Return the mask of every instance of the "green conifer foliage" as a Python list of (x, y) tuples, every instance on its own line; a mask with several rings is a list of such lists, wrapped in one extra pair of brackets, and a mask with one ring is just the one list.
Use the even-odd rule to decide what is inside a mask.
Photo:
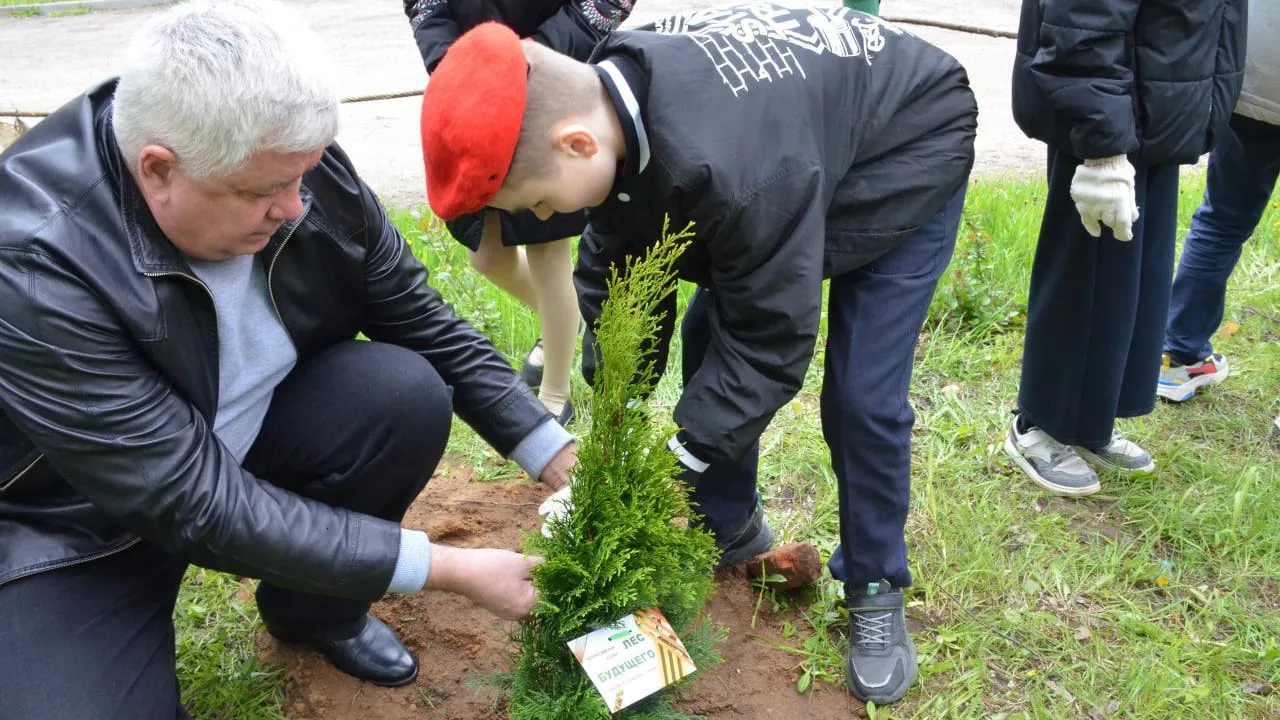
[[(552, 538), (530, 536), (527, 551), (547, 558), (533, 573), (540, 600), (533, 616), (520, 626), (515, 638), (520, 645), (509, 710), (514, 720), (584, 720), (613, 717), (565, 643), (640, 609), (658, 606), (681, 637), (700, 669), (718, 660), (713, 649), (716, 633), (702, 611), (710, 595), (717, 552), (712, 537), (697, 523), (692, 523), (687, 490), (677, 476), (676, 461), (664, 444), (674, 428), (654, 420), (645, 404), (629, 402), (646, 396), (654, 379), (652, 362), (642, 365), (643, 349), (654, 341), (659, 303), (675, 286), (674, 264), (692, 234), (690, 226), (675, 234), (664, 227), (663, 238), (643, 257), (632, 260), (621, 279), (615, 271), (596, 334), (601, 357), (592, 394), (592, 427), (580, 448), (571, 499), (574, 509), (564, 521), (551, 521)], [(635, 720), (669, 720), (686, 716), (671, 711), (668, 693), (660, 693), (615, 715)]]

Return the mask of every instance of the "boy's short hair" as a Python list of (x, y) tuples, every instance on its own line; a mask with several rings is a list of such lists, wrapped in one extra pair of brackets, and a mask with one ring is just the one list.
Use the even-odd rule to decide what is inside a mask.
[(552, 132), (561, 121), (591, 111), (597, 98), (603, 98), (603, 90), (591, 67), (530, 41), (522, 43), (512, 29), (495, 22), (486, 22), (464, 33), (445, 55), (429, 79), (422, 103), (421, 130), (428, 200), (435, 215), (447, 220), (484, 208), (504, 185), (515, 185), (547, 171), (553, 156)]
[(604, 91), (594, 71), (587, 65), (533, 41), (524, 41), (524, 45), (529, 63), (528, 84), (525, 108), (518, 141), (505, 184), (517, 185), (547, 172), (550, 168), (553, 155), (552, 133), (563, 120), (586, 115), (603, 96)]

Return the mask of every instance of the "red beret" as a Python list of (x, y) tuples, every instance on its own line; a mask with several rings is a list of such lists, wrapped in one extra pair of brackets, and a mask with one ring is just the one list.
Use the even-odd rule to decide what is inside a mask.
[(435, 215), (447, 220), (484, 208), (492, 200), (507, 176), (517, 145), (526, 104), (528, 65), (518, 34), (498, 22), (484, 22), (465, 33), (451, 46), (430, 77), (422, 100), (421, 131), (428, 200)]

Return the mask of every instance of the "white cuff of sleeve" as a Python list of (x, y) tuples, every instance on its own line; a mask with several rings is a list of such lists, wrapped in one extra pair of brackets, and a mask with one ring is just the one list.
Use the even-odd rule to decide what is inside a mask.
[(430, 571), (431, 557), (431, 545), (426, 532), (401, 528), (399, 551), (393, 576), (386, 593), (416, 594), (424, 587)]
[(668, 440), (668, 447), (676, 456), (680, 463), (689, 469), (695, 472), (700, 473), (704, 472), (710, 464), (697, 457), (691, 452), (679, 441), (678, 437), (674, 436)]

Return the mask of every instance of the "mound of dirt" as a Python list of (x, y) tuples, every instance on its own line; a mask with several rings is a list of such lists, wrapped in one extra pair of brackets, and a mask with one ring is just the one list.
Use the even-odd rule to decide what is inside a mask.
[[(285, 711), (296, 720), (421, 720), (427, 718), (481, 720), (506, 718), (504, 700), (487, 680), (505, 667), (508, 627), (464, 598), (428, 591), (414, 597), (383, 600), (374, 606), (374, 613), (396, 629), (419, 659), (420, 675), (416, 683), (392, 690), (361, 683), (335, 669), (316, 653), (280, 643), (261, 632), (258, 649), (266, 661), (284, 666)], [(775, 646), (799, 646), (804, 637), (783, 638), (780, 631), (785, 620), (804, 628), (798, 613), (772, 614), (767, 601), (757, 610), (757, 592), (740, 570), (722, 572), (709, 610), (715, 622), (729, 630), (728, 638), (719, 648), (725, 660), (717, 666), (696, 672), (693, 683), (682, 691), (678, 706), (682, 711), (715, 720), (767, 718), (824, 720), (857, 716), (862, 706), (843, 689), (819, 684), (802, 695), (796, 691), (798, 656)], [(528, 483), (471, 482), (470, 469), (435, 476), (407, 514), (405, 526), (426, 529), (434, 540), (460, 546), (519, 548), (521, 533), (538, 529), (537, 506), (548, 494), (544, 487)]]

